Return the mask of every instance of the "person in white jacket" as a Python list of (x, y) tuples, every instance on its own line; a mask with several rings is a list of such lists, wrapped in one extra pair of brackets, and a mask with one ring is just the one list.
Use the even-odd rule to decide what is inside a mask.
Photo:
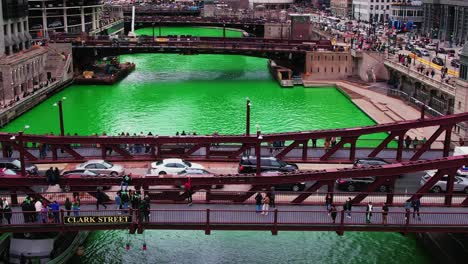
[(41, 214), (43, 207), (41, 200), (37, 200), (35, 204), (36, 218), (36, 219), (38, 223), (42, 223), (42, 219)]

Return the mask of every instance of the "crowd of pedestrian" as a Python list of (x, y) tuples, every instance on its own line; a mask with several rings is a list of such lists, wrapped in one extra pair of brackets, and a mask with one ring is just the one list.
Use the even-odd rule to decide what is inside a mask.
[[(404, 203), (405, 213), (405, 221), (409, 221), (408, 220), (411, 214), (411, 209), (413, 209), (413, 219), (417, 218), (420, 222), (421, 218), (420, 211), (421, 203), (419, 198), (415, 198), (413, 199), (409, 199)], [(328, 193), (325, 198), (325, 202), (326, 210), (331, 217), (332, 223), (336, 223), (337, 211), (336, 205), (332, 203), (332, 198)], [(365, 224), (372, 224), (372, 216), (375, 211), (375, 207), (370, 200), (365, 207)], [(348, 198), (343, 205), (343, 212), (347, 218), (351, 219), (352, 217), (351, 213), (353, 206), (351, 197)], [(381, 208), (382, 221), (381, 224), (386, 225), (388, 224), (388, 220), (389, 208), (388, 203), (384, 202)]]

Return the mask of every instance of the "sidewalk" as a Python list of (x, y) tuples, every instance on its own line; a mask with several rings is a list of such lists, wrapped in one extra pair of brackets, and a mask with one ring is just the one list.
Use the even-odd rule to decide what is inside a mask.
[[(420, 118), (421, 114), (419, 109), (417, 109), (403, 101), (371, 90), (368, 87), (345, 80), (331, 81), (320, 81), (304, 80), (304, 86), (306, 87), (321, 84), (326, 84), (335, 85), (339, 87), (350, 96), (352, 102), (356, 104), (359, 108), (372, 118), (376, 122), (380, 124), (396, 122), (406, 120), (412, 120)], [(420, 140), (425, 136), (428, 140), (432, 134), (437, 130), (437, 127), (424, 127), (426, 128), (412, 129), (407, 134), (412, 138), (416, 137)], [(437, 148), (443, 148), (444, 133), (433, 143), (432, 147)], [(452, 140), (458, 140), (458, 136), (452, 134)]]

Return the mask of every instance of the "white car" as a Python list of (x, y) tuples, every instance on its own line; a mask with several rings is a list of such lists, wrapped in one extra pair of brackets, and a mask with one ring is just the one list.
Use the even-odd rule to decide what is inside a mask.
[(151, 163), (151, 174), (155, 175), (176, 174), (177, 174), (184, 170), (192, 168), (193, 169), (203, 169), (205, 168), (201, 165), (196, 163), (192, 163), (184, 160), (183, 159), (179, 159), (173, 158), (175, 159), (165, 159), (161, 161)]
[(428, 50), (436, 50), (437, 46), (434, 44), (429, 44), (424, 47)]
[(423, 50), (420, 50), (422, 55), (425, 56), (430, 56), (430, 52), (429, 54), (428, 50), (421, 49)]
[[(464, 177), (459, 176), (459, 174), (457, 173), (454, 180), (454, 188), (453, 190), (457, 192), (463, 192), (467, 194), (468, 194), (468, 179)], [(432, 191), (436, 193), (439, 193), (446, 190), (447, 185), (448, 177), (449, 176), (445, 175), (436, 183), (435, 183), (431, 190)], [(426, 174), (421, 178), (420, 183), (421, 186), (425, 184), (431, 177), (435, 175), (436, 171), (437, 170), (432, 170), (430, 171), (426, 171)]]
[(76, 167), (77, 170), (88, 170), (95, 173), (108, 175), (115, 176), (120, 176), (124, 175), (125, 171), (123, 166), (115, 164), (113, 164), (107, 161), (103, 160), (90, 160), (77, 166)]

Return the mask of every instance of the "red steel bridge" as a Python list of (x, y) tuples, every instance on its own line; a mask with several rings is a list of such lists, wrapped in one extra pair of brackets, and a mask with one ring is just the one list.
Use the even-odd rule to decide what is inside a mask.
[[(34, 192), (32, 188), (46, 185), (44, 177), (3, 176), (0, 187), (10, 189), (11, 203), (18, 204), (27, 195), (47, 201), (58, 201), (63, 202), (66, 197), (79, 196), (83, 199), (83, 209), (78, 213), (80, 217), (68, 218), (62, 210), (59, 221), (47, 224), (26, 222), (26, 212), (15, 209), (12, 213), (13, 221), (0, 227), (1, 231), (43, 232), (52, 231), (119, 229), (128, 229), (132, 232), (140, 232), (144, 229), (189, 229), (204, 230), (208, 234), (213, 230), (270, 230), (275, 234), (280, 230), (336, 231), (339, 235), (346, 231), (429, 232), (468, 232), (468, 187), (461, 193), (454, 193), (455, 174), (459, 168), (468, 162), (468, 155), (422, 161), (411, 161), (367, 168), (302, 171), (271, 176), (241, 175), (217, 175), (210, 177), (192, 177), (191, 181), (196, 192), (194, 196), (196, 207), (188, 208), (180, 204), (187, 196), (182, 190), (159, 189), (150, 189), (154, 186), (179, 186), (188, 179), (184, 177), (133, 176), (132, 183), (133, 188), (147, 194), (152, 203), (149, 218), (143, 218), (140, 209), (133, 212), (110, 210), (94, 210), (88, 203), (95, 203), (95, 186), (119, 186), (121, 179), (117, 177), (95, 177), (73, 176), (61, 178), (59, 184), (79, 189), (74, 193), (48, 193)], [(278, 193), (276, 197), (278, 208), (273, 208), (266, 217), (253, 211), (253, 197), (256, 192), (265, 190), (276, 183), (314, 182), (304, 193)], [(381, 184), (393, 184), (399, 174), (422, 170), (438, 170), (435, 174), (414, 193), (394, 194), (391, 187), (388, 193), (374, 193)], [(335, 180), (342, 178), (355, 178), (372, 176), (377, 179), (365, 191), (357, 193), (334, 193), (332, 187)], [(316, 192), (324, 184), (334, 204), (339, 205), (339, 219), (334, 224), (322, 206), (316, 205), (323, 203), (325, 194)], [(411, 218), (409, 213), (404, 211), (402, 204), (413, 199), (420, 199), (424, 207), (419, 218)], [(220, 185), (248, 185), (252, 187), (247, 191), (223, 192), (212, 191), (205, 186)], [(428, 193), (432, 186), (447, 174), (447, 192), (440, 194), (432, 194)], [(362, 206), (368, 202), (374, 202), (373, 224), (364, 223), (365, 211)], [(347, 218), (341, 210), (341, 205), (348, 196), (354, 206), (353, 218)], [(380, 206), (385, 202), (391, 206), (388, 223), (383, 224)], [(208, 191), (199, 191), (202, 187)], [(100, 217), (107, 217), (104, 221)]]
[[(13, 157), (36, 163), (81, 162), (91, 159), (100, 158), (115, 161), (152, 161), (163, 158), (178, 157), (191, 160), (208, 161), (238, 161), (241, 156), (247, 154), (261, 156), (272, 156), (289, 161), (298, 162), (309, 162), (352, 163), (358, 157), (374, 157), (378, 156), (395, 161), (431, 159), (449, 156), (452, 130), (457, 129), (459, 124), (468, 121), (468, 113), (455, 114), (438, 117), (404, 121), (394, 123), (380, 124), (362, 127), (292, 132), (269, 134), (262, 134), (260, 130), (255, 134), (250, 134), (250, 107), (247, 103), (246, 132), (242, 135), (157, 136), (134, 137), (106, 136), (53, 136), (31, 135), (20, 133), (0, 133), (0, 140), (3, 157)], [(433, 135), (416, 150), (404, 150), (404, 137), (410, 130), (435, 127)], [(336, 145), (327, 149), (312, 147), (311, 142), (332, 137), (340, 138)], [(378, 133), (383, 133), (383, 138), (379, 140), (373, 140), (374, 147), (358, 148), (358, 144), (367, 144), (366, 136), (372, 135)], [(148, 148), (147, 153), (132, 153), (125, 147), (129, 144), (139, 144)], [(47, 144), (48, 150), (45, 157), (40, 157), (39, 144)], [(281, 147), (271, 147), (273, 142), (284, 142)], [(442, 148), (431, 148), (438, 143)], [(61, 131), (64, 135), (64, 126), (62, 121)], [(444, 138), (443, 142), (436, 141), (440, 137)], [(389, 144), (395, 144), (395, 147), (388, 147)], [(257, 167), (257, 173), (260, 173), (260, 167)]]
[[(133, 176), (132, 186), (148, 195), (155, 205), (149, 219), (142, 219), (140, 211), (135, 211), (130, 220), (123, 223), (105, 224), (66, 224), (65, 212), (61, 212), (60, 223), (39, 224), (35, 223), (24, 223), (23, 212), (13, 211), (14, 222), (0, 228), (7, 231), (24, 230), (40, 232), (54, 230), (87, 230), (118, 228), (141, 231), (145, 228), (203, 229), (208, 233), (212, 230), (271, 230), (274, 234), (279, 230), (334, 230), (341, 234), (345, 231), (360, 231), (423, 232), (427, 231), (444, 232), (467, 232), (468, 220), (466, 208), (468, 204), (468, 189), (463, 189), (461, 194), (454, 192), (455, 175), (460, 167), (468, 163), (468, 155), (449, 157), (451, 132), (459, 123), (468, 121), (468, 113), (463, 113), (433, 118), (429, 118), (363, 127), (340, 129), (270, 134), (250, 134), (249, 122), (247, 118), (245, 135), (213, 136), (179, 136), (121, 137), (99, 136), (94, 137), (76, 136), (50, 136), (26, 135), (22, 133), (0, 133), (4, 157), (16, 155), (24, 165), (26, 160), (38, 163), (79, 162), (97, 157), (114, 160), (153, 160), (168, 157), (181, 157), (193, 160), (229, 161), (236, 160), (245, 152), (268, 154), (268, 147), (262, 146), (269, 142), (280, 141), (287, 143), (273, 154), (279, 158), (307, 162), (316, 161), (352, 162), (359, 151), (356, 145), (360, 136), (385, 132), (387, 136), (375, 147), (360, 151), (371, 158), (385, 151), (390, 151), (396, 163), (365, 168), (355, 168), (303, 171), (263, 176), (257, 166), (257, 174), (239, 175), (215, 175), (200, 177), (192, 177), (196, 201), (206, 207), (189, 209), (182, 207), (160, 208), (165, 204), (181, 203), (186, 195), (179, 190), (154, 190), (154, 186), (181, 186), (187, 181), (186, 177), (159, 177), (155, 175)], [(252, 210), (238, 207), (252, 203), (252, 196), (258, 191), (262, 191), (277, 183), (311, 182), (311, 186), (301, 193), (278, 194), (278, 202), (282, 206), (263, 218)], [(19, 204), (24, 195), (40, 197), (50, 201), (58, 198), (52, 194), (37, 192), (38, 187), (47, 185), (45, 177), (29, 176), (23, 170), (22, 175), (1, 177), (0, 188), (10, 190), (11, 204)], [(116, 177), (94, 177), (71, 176), (61, 178), (58, 183), (62, 186), (69, 186), (72, 191), (82, 193), (91, 204), (97, 186), (120, 186), (121, 179)], [(341, 211), (337, 222), (331, 223), (323, 207), (315, 207), (324, 201), (324, 195), (317, 192), (323, 186), (334, 202), (340, 205), (347, 196), (351, 197), (359, 217), (348, 220)], [(435, 174), (414, 193), (397, 194), (393, 192), (393, 186), (399, 175), (426, 170), (438, 170)], [(375, 181), (360, 193), (334, 193), (334, 182), (340, 178), (375, 177)], [(433, 126), (437, 128), (432, 136), (417, 150), (407, 151), (403, 149), (403, 139), (408, 130)], [(372, 200), (377, 207), (385, 202), (391, 206), (391, 219), (386, 226), (379, 222), (380, 211), (375, 212), (375, 223), (370, 225), (361, 222), (365, 212), (361, 206)], [(409, 219), (401, 209), (404, 201), (419, 198), (427, 206), (423, 213), (424, 221)], [(334, 136), (341, 138), (337, 145), (321, 152), (314, 152), (308, 141)], [(248, 185), (248, 191), (216, 192), (207, 187), (214, 185)], [(117, 211), (99, 211), (84, 207), (81, 216), (97, 217), (102, 216), (119, 216)], [(433, 185), (447, 175), (447, 188), (445, 194), (429, 194)], [(128, 144), (139, 144), (149, 148), (149, 153), (137, 154), (131, 153), (124, 147)], [(39, 152), (32, 144), (48, 144), (47, 157), (39, 157)], [(442, 149), (429, 149), (443, 132), (445, 138)], [(427, 152), (438, 154), (439, 158), (419, 160)], [(333, 160), (333, 156), (339, 151), (347, 153), (344, 159)], [(375, 193), (383, 183), (389, 187), (387, 193)], [(390, 150), (385, 147), (398, 136), (397, 146)], [(221, 203), (223, 208), (214, 206)], [(64, 197), (71, 194), (58, 194)], [(312, 153), (319, 156), (308, 156)], [(108, 156), (111, 149), (113, 154)]]

